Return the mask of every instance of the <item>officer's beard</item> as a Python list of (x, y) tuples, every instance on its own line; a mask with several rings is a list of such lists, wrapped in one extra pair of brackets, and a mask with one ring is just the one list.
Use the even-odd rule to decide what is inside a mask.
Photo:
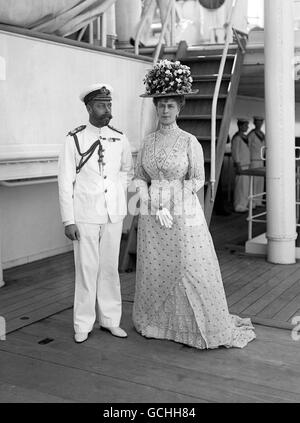
[(110, 122), (112, 118), (112, 117), (111, 113), (107, 113), (101, 116), (102, 117), (95, 116), (91, 119), (91, 123), (96, 126), (98, 127), (102, 127), (107, 126)]

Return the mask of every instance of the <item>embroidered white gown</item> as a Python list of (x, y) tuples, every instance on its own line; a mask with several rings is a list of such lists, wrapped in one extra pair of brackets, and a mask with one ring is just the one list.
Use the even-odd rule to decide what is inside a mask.
[[(196, 193), (204, 184), (204, 165), (202, 147), (194, 136), (179, 129), (176, 123), (167, 130), (161, 129), (147, 137), (138, 156), (135, 175), (136, 184), (139, 188), (142, 206), (139, 219), (138, 232), (136, 287), (133, 311), (133, 320), (136, 330), (145, 337), (171, 340), (201, 349), (222, 347), (244, 347), (256, 337), (250, 319), (243, 319), (229, 314), (218, 261), (210, 234)], [(170, 210), (174, 220), (172, 229), (162, 228), (154, 216), (160, 202), (167, 203), (171, 197)], [(166, 149), (166, 139), (171, 147)], [(146, 207), (149, 199), (151, 206)], [(181, 199), (184, 198), (184, 207)]]

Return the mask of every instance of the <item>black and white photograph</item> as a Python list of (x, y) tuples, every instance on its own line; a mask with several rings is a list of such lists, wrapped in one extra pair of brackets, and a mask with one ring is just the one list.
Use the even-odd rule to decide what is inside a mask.
[(86, 417), (90, 407), (99, 421), (162, 421), (166, 419), (199, 422), (208, 404), (275, 404), (300, 403), (300, 191), (300, 0), (0, 0), (0, 404), (82, 404), (78, 416)]

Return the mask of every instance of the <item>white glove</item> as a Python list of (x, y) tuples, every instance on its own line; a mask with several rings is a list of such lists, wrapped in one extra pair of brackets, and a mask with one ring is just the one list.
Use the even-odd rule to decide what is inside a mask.
[(164, 208), (161, 209), (159, 209), (156, 214), (156, 222), (158, 219), (161, 225), (161, 226), (165, 227), (169, 229), (172, 228), (173, 222), (173, 218), (168, 209)]

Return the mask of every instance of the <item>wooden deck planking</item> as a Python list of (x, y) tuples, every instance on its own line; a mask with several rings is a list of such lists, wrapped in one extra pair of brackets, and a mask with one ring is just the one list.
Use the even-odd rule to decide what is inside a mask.
[(14, 318), (6, 321), (6, 332), (9, 333), (31, 324), (37, 322), (61, 311), (70, 307), (59, 303), (50, 303), (50, 304), (37, 309), (32, 311), (23, 317), (28, 317), (24, 320), (19, 317)]
[[(242, 259), (237, 262), (238, 269), (236, 273), (232, 275), (230, 275), (223, 277), (223, 281), (226, 288), (227, 295), (231, 295), (235, 292), (243, 287), (248, 284), (256, 278), (261, 276), (269, 270), (266, 263), (260, 262), (253, 262), (249, 264), (244, 260), (246, 259)], [(241, 271), (241, 264), (243, 269)]]
[[(14, 298), (18, 299), (22, 298), (31, 297), (35, 292), (39, 291), (43, 292), (48, 290), (47, 287), (51, 281), (50, 278), (45, 280), (38, 285), (33, 283), (31, 286), (24, 286), (22, 280), (20, 280), (18, 286), (14, 285), (13, 288), (10, 285), (10, 281), (5, 278), (6, 284), (1, 291), (1, 303), (5, 301), (9, 301)], [(58, 277), (60, 280), (63, 274)], [(57, 280), (56, 276), (54, 280)]]
[(256, 279), (253, 283), (249, 285), (241, 291), (241, 296), (237, 299), (235, 296), (234, 300), (235, 302), (232, 301), (232, 297), (227, 299), (231, 307), (234, 307), (235, 312), (240, 313), (242, 312), (258, 300), (264, 295), (272, 290), (273, 288), (286, 283), (287, 278), (289, 278), (290, 274), (289, 269), (282, 269), (282, 271), (278, 274), (272, 278), (265, 280), (263, 284), (261, 279)]
[(296, 311), (295, 316), (300, 316), (300, 308)]
[[(291, 314), (295, 313), (299, 308), (293, 298), (299, 292), (297, 283), (290, 285), (293, 278), (297, 279), (298, 265), (292, 266), (275, 266), (267, 263), (263, 260), (238, 254), (232, 254), (225, 250), (220, 253), (221, 258), (220, 263), (224, 284), (229, 306), (231, 312), (263, 319), (274, 318), (264, 311), (272, 302), (277, 305), (280, 300), (280, 309), (286, 307), (289, 302), (293, 301), (292, 309), (288, 308), (286, 320), (281, 323), (289, 321)], [(1, 289), (0, 306), (0, 314), (6, 316), (8, 331), (15, 330), (21, 327), (26, 326), (37, 320), (47, 317), (48, 313), (52, 314), (72, 306), (74, 285), (72, 278), (67, 270), (67, 276), (64, 272), (54, 279), (51, 274), (49, 284), (45, 278), (40, 289), (41, 283), (36, 282), (36, 287), (27, 285), (23, 288), (19, 287), (19, 293), (15, 293), (16, 289), (6, 290), (6, 286)], [(124, 301), (133, 301), (134, 294), (135, 274), (131, 273), (121, 274), (121, 288)], [(61, 261), (65, 262), (65, 270), (69, 268), (69, 264), (73, 258), (68, 253)], [(274, 324), (278, 326), (280, 314)], [(30, 318), (26, 320), (20, 319), (25, 316)], [(278, 293), (278, 299), (274, 298)], [(222, 271), (225, 265), (225, 272)], [(260, 308), (262, 313), (260, 317)]]
[(71, 283), (64, 283), (60, 289), (45, 290), (32, 294), (28, 297), (27, 299), (25, 295), (22, 299), (22, 297), (16, 301), (12, 301), (15, 299), (10, 297), (10, 300), (6, 300), (5, 305), (1, 305), (0, 312), (8, 317), (13, 313), (18, 313), (18, 310), (30, 309), (31, 307), (35, 307), (40, 301), (43, 302), (43, 300), (51, 298), (60, 296), (65, 297), (65, 295), (70, 293), (70, 292), (74, 291), (73, 286), (74, 288), (74, 282)]
[(62, 255), (66, 265), (56, 266), (53, 269), (53, 264), (57, 259), (57, 255), (51, 258), (53, 263), (52, 264), (50, 258), (47, 261), (41, 260), (34, 262), (35, 266), (30, 266), (30, 263), (25, 265), (10, 269), (4, 270), (5, 279), (7, 283), (6, 288), (8, 292), (15, 289), (16, 285), (22, 284), (23, 287), (29, 290), (33, 287), (41, 287), (45, 286), (45, 282), (52, 278), (53, 282), (63, 274), (69, 280), (74, 275), (73, 262), (72, 256), (68, 253), (67, 253)]
[[(60, 273), (52, 275), (50, 268), (47, 268), (48, 272), (47, 276), (42, 276), (40, 281), (39, 276), (35, 275), (35, 270), (31, 270), (32, 276), (31, 284), (29, 285), (23, 280), (22, 276), (15, 276), (14, 282), (18, 279), (18, 284), (12, 283), (11, 279), (7, 277), (6, 272), (4, 272), (5, 276), (6, 283), (5, 287), (1, 291), (1, 302), (5, 300), (9, 301), (12, 298), (16, 298), (16, 299), (29, 297), (33, 295), (36, 291), (41, 290), (41, 291), (54, 289), (58, 289), (63, 284), (68, 283), (74, 281), (74, 270), (72, 273), (72, 277), (69, 273), (69, 269), (61, 269)], [(47, 266), (43, 263), (40, 263), (40, 266)], [(34, 281), (34, 275), (37, 278)]]
[[(223, 280), (227, 280), (228, 282), (233, 281), (236, 277), (240, 280), (240, 263), (236, 256), (228, 263), (223, 263), (219, 262), (222, 276)], [(247, 261), (245, 263), (244, 268), (245, 272), (249, 267), (250, 266)]]
[[(257, 339), (249, 344), (245, 349), (223, 349), (201, 351), (168, 341), (148, 340), (137, 334), (133, 328), (131, 317), (135, 278), (135, 273), (121, 274), (121, 284), (123, 303), (122, 325), (129, 332), (129, 338), (125, 340), (115, 338), (95, 328), (88, 341), (80, 346), (73, 342), (72, 310), (74, 283), (74, 271), (73, 254), (69, 253), (5, 271), (6, 286), (0, 290), (0, 316), (5, 309), (8, 331), (7, 342), (0, 342), (0, 361), (6, 365), (0, 367), (0, 402), (69, 402), (275, 402), (300, 402), (299, 343), (292, 340), (290, 330), (275, 329), (279, 327), (291, 329), (291, 317), (300, 314), (299, 264), (292, 266), (277, 266), (266, 263), (264, 259), (246, 256), (227, 248), (219, 248), (223, 235), (229, 244), (241, 237), (240, 225), (232, 230), (232, 238), (228, 237), (228, 231), (235, 220), (230, 218), (223, 231), (218, 232), (216, 246), (230, 311), (249, 317), (265, 326), (256, 326)], [(44, 345), (38, 344), (45, 338), (53, 338), (51, 343)], [(27, 316), (26, 321), (20, 319)]]
[(56, 396), (77, 402), (91, 402), (95, 403), (108, 402), (122, 402), (126, 403), (135, 402), (147, 402), (147, 399), (151, 398), (153, 403), (162, 401), (171, 402), (195, 402), (196, 398), (178, 394), (174, 392), (164, 392), (160, 389), (150, 387), (140, 384), (137, 388), (136, 384), (92, 372), (88, 372), (72, 366), (59, 365), (55, 363), (29, 358), (23, 355), (19, 355), (1, 351), (1, 358), (6, 361), (6, 366), (0, 369), (1, 379), (9, 383), (13, 383), (22, 388), (29, 389), (38, 388), (41, 393)]
[[(125, 340), (115, 338), (106, 333), (95, 329), (87, 342), (81, 345), (75, 344), (72, 339), (72, 323), (70, 310), (42, 321), (9, 335), (6, 343), (0, 343), (0, 355), (6, 362), (6, 370), (0, 369), (1, 380), (6, 383), (16, 384), (24, 389), (38, 389), (43, 393), (82, 402), (86, 401), (107, 402), (143, 402), (178, 401), (189, 402), (300, 402), (300, 372), (297, 366), (299, 355), (296, 344), (286, 331), (257, 327), (257, 340), (252, 342), (244, 349), (222, 349), (203, 351), (185, 347), (180, 344), (168, 341), (148, 340), (136, 333), (132, 327), (131, 318), (131, 303), (124, 304), (123, 326), (128, 330), (129, 338)], [(37, 343), (45, 337), (51, 337), (54, 341), (44, 346)], [(31, 376), (28, 381), (27, 375), (29, 371)], [(101, 388), (106, 384), (106, 390)]]
[[(246, 215), (239, 215), (233, 214), (228, 217), (213, 216), (212, 225), (212, 234), (216, 248), (229, 307), (231, 312), (246, 315), (269, 322), (280, 310), (285, 308), (286, 313), (281, 314), (287, 317), (289, 313), (296, 313), (299, 307), (295, 310), (295, 300), (290, 308), (286, 308), (298, 293), (298, 285), (292, 283), (292, 278), (296, 276), (298, 265), (295, 266), (294, 276), (289, 275), (286, 266), (275, 266), (268, 263), (262, 258), (247, 256), (228, 246), (233, 244), (237, 240), (247, 236), (247, 228)], [(5, 270), (4, 274), (7, 284), (0, 292), (0, 314), (7, 318), (7, 326), (9, 331), (14, 330), (46, 317), (48, 313), (56, 312), (71, 307), (73, 303), (74, 281), (74, 265), (73, 252), (48, 258), (11, 269)], [(134, 297), (135, 273), (123, 273), (121, 277), (122, 300), (132, 302)], [(278, 315), (273, 325), (279, 326)], [(281, 321), (283, 328), (288, 320)], [(272, 307), (276, 307), (273, 314)], [(21, 319), (28, 316), (27, 320)]]
[[(145, 401), (150, 398), (158, 403), (160, 400), (180, 402), (198, 401), (203, 402), (196, 395), (191, 398), (184, 395), (178, 394), (172, 390), (157, 389), (146, 385), (143, 381), (143, 375), (146, 369), (138, 368), (141, 375), (141, 383), (131, 382), (121, 378), (113, 372), (117, 360), (119, 367), (119, 372), (128, 371), (129, 362), (134, 369), (133, 357), (127, 357), (124, 348), (124, 344), (127, 340), (118, 339), (99, 331), (89, 338), (89, 342), (97, 339), (96, 348), (91, 349), (88, 343), (78, 345), (73, 342), (72, 320), (70, 317), (68, 325), (65, 321), (61, 325), (50, 318), (9, 335), (7, 341), (0, 345), (0, 350), (10, 351), (17, 356), (33, 358), (38, 361), (35, 367), (39, 366), (41, 362), (55, 364), (56, 368), (41, 370), (38, 375), (38, 384), (47, 385), (47, 393), (63, 396), (64, 391), (69, 398), (70, 386), (78, 385), (78, 391), (85, 390), (86, 392), (80, 398), (80, 393), (74, 397), (72, 392), (72, 399), (78, 401), (108, 401), (113, 402), (117, 399), (124, 402)], [(45, 346), (37, 343), (45, 337), (54, 337), (54, 342)], [(102, 370), (102, 365), (109, 366), (107, 377)], [(53, 380), (49, 382), (47, 375), (48, 370), (54, 375)], [(61, 383), (61, 376), (63, 380), (63, 386), (59, 386), (59, 392), (51, 390)], [(96, 380), (97, 382), (98, 393), (92, 391)], [(111, 354), (115, 350), (116, 360), (111, 359)], [(103, 353), (106, 342), (110, 347)], [(34, 336), (29, 337), (28, 332), (35, 332)], [(20, 379), (16, 381), (20, 384), (25, 382)], [(91, 378), (91, 386), (89, 386), (88, 378)], [(2, 380), (7, 380), (2, 373)], [(70, 309), (66, 312), (70, 316)], [(57, 377), (55, 381), (55, 373)]]
[(295, 298), (283, 307), (279, 312), (275, 314), (273, 318), (279, 320), (289, 321), (297, 312), (298, 308), (299, 310), (300, 300), (300, 294), (298, 294)]
[(43, 403), (41, 404), (48, 403), (71, 403), (76, 401), (67, 400), (60, 397), (39, 392), (37, 389), (30, 389), (22, 388), (13, 384), (11, 384), (0, 382), (0, 403)]
[(259, 313), (262, 318), (273, 318), (275, 315), (277, 313), (285, 306), (291, 302), (299, 292), (299, 283), (297, 283), (285, 291), (280, 295), (279, 295), (277, 299), (271, 302)]
[[(233, 305), (247, 296), (258, 289), (262, 290), (260, 291), (270, 290), (285, 280), (286, 276), (289, 274), (289, 270), (285, 268), (280, 268), (279, 266), (275, 266), (270, 269), (272, 270), (267, 270), (262, 273), (257, 277), (249, 281), (252, 283), (243, 280), (243, 273), (241, 270), (241, 280), (236, 282), (234, 286), (230, 286), (227, 292), (229, 304)], [(226, 287), (226, 280), (225, 285)]]
[[(274, 302), (277, 302), (277, 308), (279, 303), (277, 301), (281, 295), (289, 291), (295, 296), (300, 292), (299, 272), (297, 271), (290, 275), (288, 279), (283, 281), (273, 289), (269, 290), (264, 294), (255, 302), (246, 308), (243, 312), (257, 315), (259, 313), (261, 317), (272, 318), (280, 308), (274, 309)], [(265, 310), (271, 303), (273, 306), (269, 311), (272, 310), (272, 312), (268, 315)], [(292, 300), (293, 296), (289, 299)]]

